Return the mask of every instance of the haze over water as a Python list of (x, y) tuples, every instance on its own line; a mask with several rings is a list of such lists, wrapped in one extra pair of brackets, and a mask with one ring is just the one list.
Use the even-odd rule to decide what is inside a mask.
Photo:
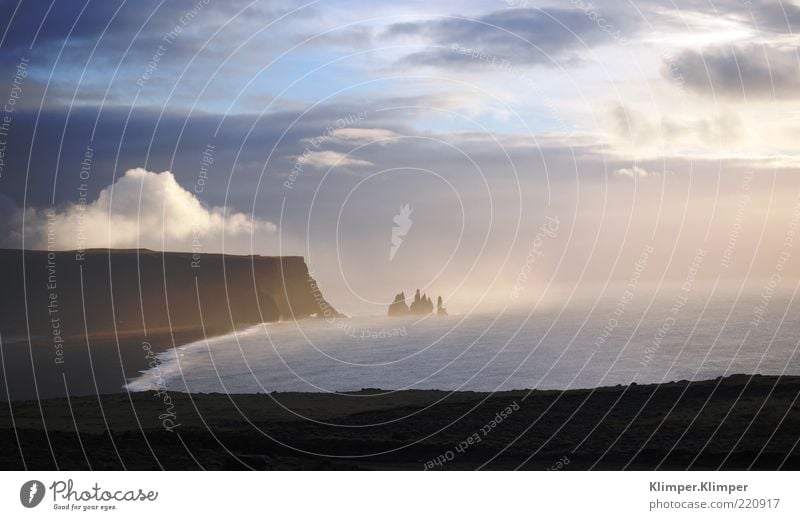
[(679, 291), (661, 292), (653, 298), (645, 294), (628, 303), (620, 316), (613, 313), (619, 300), (604, 298), (592, 309), (594, 301), (571, 302), (568, 307), (554, 306), (531, 313), (519, 311), (421, 318), (357, 317), (335, 321), (313, 320), (260, 325), (240, 332), (189, 344), (160, 355), (161, 365), (128, 384), (131, 390), (165, 388), (172, 391), (247, 393), (278, 391), (348, 391), (374, 387), (386, 390), (425, 389), (490, 391), (528, 388), (547, 389), (572, 389), (634, 383), (643, 384), (684, 380), (705, 380), (732, 374), (800, 374), (798, 313), (800, 306), (788, 292), (776, 293), (767, 303), (762, 321), (754, 321), (756, 307), (765, 302), (758, 292), (750, 291), (736, 300), (733, 294), (696, 292), (681, 306), (676, 306)]

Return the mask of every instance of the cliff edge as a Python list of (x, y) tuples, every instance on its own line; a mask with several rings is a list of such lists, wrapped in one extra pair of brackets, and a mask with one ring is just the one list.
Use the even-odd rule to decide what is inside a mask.
[(317, 316), (340, 316), (324, 298), (301, 256), (275, 257), (101, 249), (82, 252), (66, 251), (0, 250), (0, 275), (3, 297), (0, 301), (0, 330), (4, 337), (49, 336), (54, 339), (74, 335), (135, 333), (148, 329), (177, 330), (202, 328), (209, 334), (217, 334), (253, 324)]

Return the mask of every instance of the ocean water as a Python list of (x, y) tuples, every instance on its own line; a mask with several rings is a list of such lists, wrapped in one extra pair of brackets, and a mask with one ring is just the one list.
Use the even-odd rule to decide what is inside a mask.
[(161, 364), (126, 385), (136, 391), (164, 388), (172, 391), (246, 393), (281, 391), (348, 391), (369, 388), (388, 390), (428, 389), (492, 391), (514, 389), (571, 389), (635, 383), (641, 384), (686, 380), (703, 380), (731, 374), (800, 374), (800, 304), (790, 293), (775, 294), (766, 300), (757, 290), (741, 296), (727, 293), (687, 295), (678, 290), (653, 297), (644, 295), (627, 301), (620, 297), (573, 302), (563, 306), (422, 318), (355, 317), (337, 320), (312, 320), (258, 325), (242, 331), (185, 345), (159, 355)]

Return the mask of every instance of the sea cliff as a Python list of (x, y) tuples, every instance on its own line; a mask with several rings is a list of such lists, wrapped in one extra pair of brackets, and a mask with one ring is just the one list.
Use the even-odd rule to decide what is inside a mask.
[(168, 349), (260, 323), (320, 316), (341, 316), (325, 299), (300, 256), (274, 257), (165, 252), (142, 250), (98, 250), (54, 252), (40, 251), (0, 250), (0, 337), (4, 370), (0, 372), (0, 400), (40, 399), (68, 395), (85, 395), (119, 392), (128, 381), (159, 364), (155, 355)]
[(168, 328), (172, 329), (199, 328), (220, 332), (258, 323), (309, 317), (327, 310), (336, 313), (323, 297), (301, 256), (274, 257), (164, 252), (145, 250), (100, 250), (53, 252), (42, 251), (0, 250), (0, 275), (4, 296), (0, 302), (0, 331), (5, 336), (61, 336), (117, 333)]

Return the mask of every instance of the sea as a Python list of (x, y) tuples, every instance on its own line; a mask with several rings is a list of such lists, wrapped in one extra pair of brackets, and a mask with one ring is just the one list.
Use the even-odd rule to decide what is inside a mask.
[(369, 315), (261, 324), (225, 335), (190, 343), (159, 354), (160, 364), (130, 381), (126, 388), (132, 391), (157, 390), (210, 393), (329, 392), (368, 390), (375, 393), (408, 389), (491, 391), (519, 389), (572, 389), (691, 380), (706, 380), (733, 374), (800, 375), (800, 304), (795, 293), (764, 288), (760, 290), (689, 292), (679, 289), (632, 297), (624, 292), (545, 306), (539, 305), (439, 316), (393, 318)]

